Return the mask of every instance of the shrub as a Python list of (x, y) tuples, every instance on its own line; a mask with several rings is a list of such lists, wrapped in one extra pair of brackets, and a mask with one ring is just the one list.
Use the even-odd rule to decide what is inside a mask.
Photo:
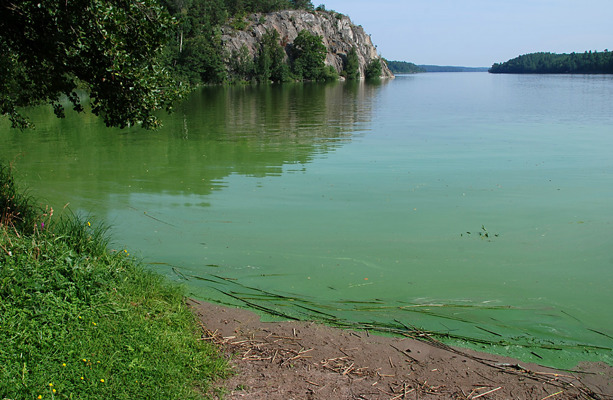
[(365, 78), (368, 79), (379, 79), (382, 73), (382, 66), (381, 62), (379, 58), (374, 58), (376, 59), (371, 60), (367, 66), (366, 65), (365, 74)]

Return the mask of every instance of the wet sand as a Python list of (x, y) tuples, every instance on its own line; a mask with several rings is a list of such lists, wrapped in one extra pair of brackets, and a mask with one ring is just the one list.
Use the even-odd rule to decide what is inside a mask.
[(203, 339), (217, 343), (231, 360), (235, 373), (230, 379), (221, 383), (226, 399), (383, 399), (391, 400), (408, 399), (537, 399), (613, 399), (613, 368), (603, 363), (586, 363), (578, 365), (573, 371), (560, 371), (503, 357), (450, 347), (424, 336), (420, 339), (386, 337), (330, 327), (311, 322), (261, 322), (258, 315), (247, 310), (225, 307), (191, 299), (188, 302), (200, 320), (204, 330)]

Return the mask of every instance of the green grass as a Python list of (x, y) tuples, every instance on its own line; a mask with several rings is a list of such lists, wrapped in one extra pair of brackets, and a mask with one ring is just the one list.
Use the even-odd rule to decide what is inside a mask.
[(16, 184), (8, 166), (0, 163), (0, 225), (9, 225), (20, 231), (32, 228), (36, 219), (42, 214), (33, 205), (32, 198), (18, 191)]
[(215, 348), (207, 342), (198, 340), (200, 332), (195, 318), (185, 304), (182, 289), (167, 282), (160, 276), (146, 270), (132, 259), (125, 250), (113, 252), (108, 250), (105, 230), (75, 216), (60, 218), (52, 216), (51, 210), (36, 210), (31, 200), (21, 199), (13, 183), (6, 185), (8, 176), (4, 170), (0, 185), (6, 184), (0, 196), (8, 193), (11, 204), (18, 206), (5, 213), (0, 225), (0, 399), (202, 399), (211, 389), (211, 381), (227, 375), (228, 367)]

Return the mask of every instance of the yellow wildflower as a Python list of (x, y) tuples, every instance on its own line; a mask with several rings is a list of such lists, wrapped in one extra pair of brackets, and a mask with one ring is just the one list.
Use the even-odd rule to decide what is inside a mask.
[(106, 381), (104, 379), (100, 379), (100, 382), (103, 383)]
[(38, 395), (37, 399), (40, 399), (38, 400), (42, 399), (42, 395)]
[(53, 393), (56, 393), (56, 389), (52, 389)]
[(49, 386), (52, 387), (53, 387), (53, 383), (49, 383)]
[(90, 228), (91, 226), (91, 224), (88, 220), (87, 224)]

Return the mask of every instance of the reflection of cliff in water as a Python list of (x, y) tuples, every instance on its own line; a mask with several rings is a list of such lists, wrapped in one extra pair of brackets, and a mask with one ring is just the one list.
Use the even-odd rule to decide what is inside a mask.
[(157, 132), (147, 132), (137, 128), (122, 131), (108, 128), (90, 114), (69, 116), (63, 120), (57, 120), (47, 108), (36, 109), (30, 114), (37, 127), (35, 131), (17, 132), (3, 127), (0, 133), (2, 141), (10, 144), (0, 149), (0, 157), (9, 160), (17, 158), (16, 167), (18, 176), (42, 195), (61, 202), (85, 199), (103, 207), (106, 196), (139, 193), (195, 194), (204, 195), (224, 185), (224, 179), (231, 174), (263, 177), (280, 174), (286, 164), (308, 164), (315, 157), (329, 152), (349, 141), (356, 131), (367, 129), (374, 96), (380, 87), (363, 83), (306, 84), (225, 87), (205, 87), (195, 92), (169, 116), (164, 116), (164, 128)]
[[(341, 144), (348, 142), (355, 131), (370, 120), (373, 94), (378, 88), (371, 85), (347, 83), (343, 84), (300, 84), (206, 88), (192, 96), (182, 109), (177, 112), (177, 117), (185, 116), (181, 129), (182, 138), (202, 144), (203, 134), (207, 139), (206, 153), (217, 167), (228, 168), (227, 173), (236, 173), (253, 176), (262, 176), (280, 173), (284, 164), (309, 163), (316, 154), (328, 153)], [(193, 154), (196, 159), (201, 155)], [(175, 127), (181, 125), (174, 122)]]

